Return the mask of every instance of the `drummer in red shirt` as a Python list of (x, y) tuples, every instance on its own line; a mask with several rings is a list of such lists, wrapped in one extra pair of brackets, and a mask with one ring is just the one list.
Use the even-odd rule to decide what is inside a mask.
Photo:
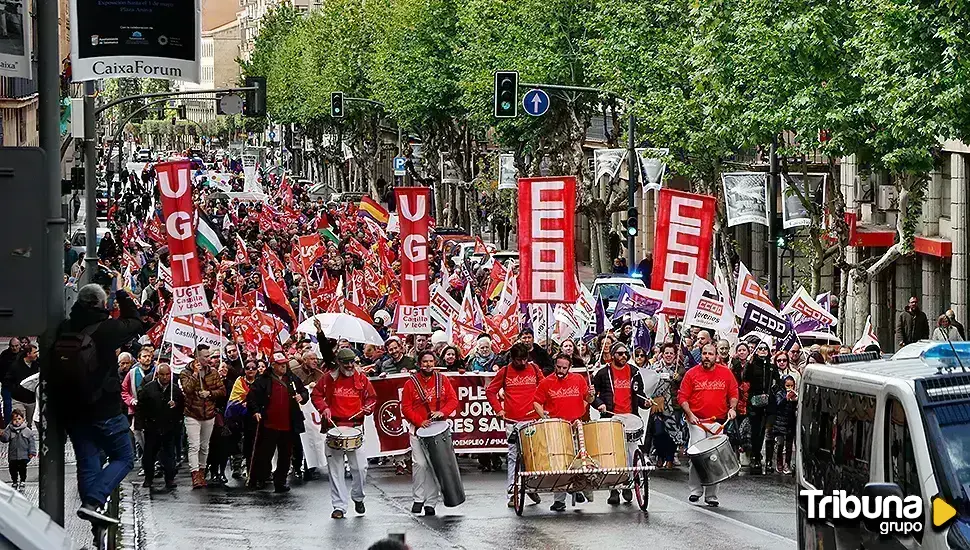
[[(509, 352), (510, 364), (500, 369), (493, 378), (486, 390), (486, 396), (496, 415), (505, 420), (508, 443), (507, 474), (508, 492), (511, 496), (519, 451), (517, 439), (511, 434), (539, 417), (533, 405), (536, 390), (543, 378), (541, 368), (529, 360), (530, 349), (526, 344), (518, 343), (513, 345)], [(529, 493), (530, 499), (537, 503), (541, 502), (537, 493)], [(514, 497), (510, 497), (508, 507), (514, 507)]]
[[(363, 417), (372, 414), (376, 405), (376, 393), (371, 383), (364, 374), (355, 368), (356, 353), (349, 349), (340, 349), (336, 355), (336, 363), (314, 386), (311, 396), (311, 402), (322, 417), (321, 432), (325, 434), (332, 427), (337, 426), (357, 428), (363, 432)], [(366, 475), (366, 458), (357, 449), (347, 451), (325, 447), (333, 509), (332, 518), (340, 519), (345, 516), (348, 504), (348, 496), (354, 501), (355, 511), (359, 514), (365, 513), (364, 498), (364, 482)], [(349, 496), (344, 474), (345, 456), (351, 472), (352, 486)]]
[[(570, 372), (572, 365), (572, 357), (560, 353), (555, 359), (554, 373), (546, 377), (541, 381), (536, 391), (534, 399), (534, 407), (539, 416), (545, 418), (558, 418), (571, 423), (583, 417), (595, 396), (594, 391), (585, 378), (579, 374)], [(550, 510), (559, 512), (566, 509), (565, 503), (566, 492), (554, 494), (554, 502)]]
[(434, 421), (442, 421), (448, 416), (454, 413), (458, 406), (457, 394), (451, 382), (435, 369), (437, 361), (436, 355), (429, 351), (419, 352), (418, 358), (419, 370), (404, 384), (401, 401), (402, 414), (409, 424), (410, 444), (413, 462), (412, 486), (413, 498), (412, 513), (420, 513), (423, 507), (425, 516), (435, 516), (435, 506), (440, 496), (438, 482), (431, 468), (430, 461), (416, 434), (416, 428), (427, 427)]
[[(689, 447), (718, 431), (724, 422), (732, 420), (736, 417), (736, 408), (738, 400), (738, 385), (735, 377), (728, 367), (717, 363), (717, 354), (715, 345), (710, 343), (703, 346), (701, 356), (701, 364), (688, 370), (681, 383), (678, 399), (688, 424), (689, 432)], [(713, 507), (718, 506), (717, 485), (703, 487), (692, 463), (689, 473), (688, 486), (690, 491), (689, 502), (696, 503), (703, 495), (706, 505)]]

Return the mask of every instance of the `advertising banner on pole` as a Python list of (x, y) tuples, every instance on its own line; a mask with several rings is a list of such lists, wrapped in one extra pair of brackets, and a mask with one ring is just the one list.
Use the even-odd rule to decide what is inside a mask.
[(757, 223), (768, 227), (768, 174), (759, 172), (722, 173), (726, 210), (729, 227), (746, 223)]
[(173, 297), (172, 315), (176, 317), (210, 311), (201, 276), (193, 222), (195, 209), (192, 197), (190, 162), (184, 161), (159, 163), (155, 165), (161, 199), (164, 222), (164, 227), (170, 254)]
[(682, 318), (686, 310), (689, 291), (695, 276), (703, 278), (708, 272), (710, 260), (716, 202), (714, 197), (663, 188), (658, 191), (657, 216), (653, 269), (651, 276), (652, 288), (663, 292), (663, 313)]
[(519, 245), (520, 269), (518, 280), (520, 301), (526, 303), (575, 303), (578, 297), (574, 244), (577, 179), (573, 176), (554, 177), (524, 178), (519, 179), (518, 241)]
[(115, 2), (100, 0), (70, 0), (71, 61), (72, 79), (76, 82), (116, 77), (163, 79), (199, 83), (201, 60), (201, 0), (185, 0), (178, 2)]
[(516, 175), (517, 171), (515, 166), (513, 154), (499, 154), (499, 176), (498, 189), (515, 189), (517, 185)]
[(431, 332), (428, 250), (428, 241), (431, 198), (430, 187), (397, 187), (395, 193), (400, 226), (401, 256), (401, 292), (397, 315), (397, 332), (404, 334), (426, 334)]
[(13, 77), (32, 79), (32, 24), (30, 2), (5, 2), (4, 19), (2, 28), (4, 36), (0, 40), (0, 76)]

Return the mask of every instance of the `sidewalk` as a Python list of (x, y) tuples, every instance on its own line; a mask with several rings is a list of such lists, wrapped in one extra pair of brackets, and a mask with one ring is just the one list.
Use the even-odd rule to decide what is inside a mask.
[[(73, 448), (68, 441), (65, 454), (65, 527), (74, 541), (77, 548), (93, 548), (93, 539), (90, 523), (77, 517), (75, 512), (81, 505), (77, 490), (77, 480)], [(122, 521), (121, 548), (135, 548), (135, 519), (130, 484), (122, 483), (121, 517)], [(38, 462), (36, 458), (28, 467), (28, 472), (26, 486), (22, 493), (32, 504), (39, 505), (39, 469)], [(7, 458), (7, 445), (0, 445), (0, 481), (10, 483)]]

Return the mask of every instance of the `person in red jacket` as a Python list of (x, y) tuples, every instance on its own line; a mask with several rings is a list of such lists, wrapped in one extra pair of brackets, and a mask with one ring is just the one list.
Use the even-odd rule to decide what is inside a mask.
[[(356, 356), (351, 349), (340, 349), (336, 355), (337, 368), (332, 368), (314, 386), (311, 396), (311, 402), (322, 417), (321, 432), (326, 433), (332, 426), (353, 427), (363, 431), (364, 416), (372, 414), (376, 405), (376, 393), (373, 386), (364, 374), (356, 369), (354, 363)], [(348, 504), (348, 492), (344, 474), (345, 456), (351, 472), (352, 486), (349, 496), (354, 502), (355, 510), (359, 515), (365, 513), (364, 498), (364, 482), (366, 475), (366, 458), (356, 450), (345, 451), (328, 447), (325, 448), (333, 509), (331, 518), (340, 519), (345, 516)]]
[[(554, 372), (542, 380), (537, 388), (534, 399), (534, 408), (539, 415), (544, 418), (559, 418), (571, 423), (584, 417), (589, 405), (595, 399), (595, 391), (581, 374), (569, 372), (572, 366), (572, 357), (560, 353), (555, 359), (554, 365)], [(558, 512), (565, 510), (566, 492), (554, 493), (554, 502), (550, 510)]]
[[(512, 491), (519, 452), (517, 436), (511, 436), (525, 425), (537, 419), (538, 415), (533, 405), (533, 398), (543, 375), (540, 367), (529, 360), (530, 347), (518, 342), (510, 349), (510, 364), (500, 369), (493, 378), (486, 390), (486, 396), (496, 415), (505, 420), (508, 444), (507, 465), (507, 486), (510, 496)], [(530, 499), (537, 503), (541, 502), (537, 493), (529, 493)], [(514, 507), (514, 497), (510, 497), (508, 507)]]
[[(738, 399), (738, 387), (737, 380), (729, 368), (717, 363), (717, 354), (715, 344), (707, 343), (701, 350), (701, 364), (687, 371), (681, 383), (678, 399), (688, 424), (689, 432), (689, 447), (719, 431), (722, 424), (735, 418)], [(717, 485), (703, 487), (692, 463), (689, 472), (688, 487), (690, 491), (689, 502), (696, 503), (703, 495), (706, 505), (713, 507), (718, 506)]]
[(432, 422), (441, 421), (455, 412), (458, 406), (457, 394), (451, 382), (443, 375), (435, 370), (437, 359), (433, 352), (425, 351), (418, 355), (419, 371), (404, 384), (401, 401), (402, 414), (409, 424), (410, 444), (413, 462), (412, 486), (413, 498), (412, 513), (420, 513), (423, 507), (425, 516), (435, 516), (435, 506), (440, 496), (440, 488), (430, 465), (429, 459), (416, 434), (416, 429), (430, 426)]

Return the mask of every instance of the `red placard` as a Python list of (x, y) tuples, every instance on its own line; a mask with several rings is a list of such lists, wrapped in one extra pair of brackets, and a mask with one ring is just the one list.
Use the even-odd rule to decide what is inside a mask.
[(651, 279), (652, 287), (663, 292), (663, 312), (682, 317), (686, 310), (688, 293), (694, 276), (706, 278), (709, 267), (716, 202), (715, 197), (690, 193), (664, 188), (659, 191), (653, 269)]
[(201, 277), (193, 222), (195, 209), (192, 198), (191, 174), (190, 163), (186, 161), (163, 162), (155, 165), (161, 200), (164, 221), (163, 225), (169, 247), (173, 292), (172, 316), (181, 316), (210, 311)]
[(519, 209), (518, 234), (520, 269), (518, 280), (520, 301), (527, 303), (575, 303), (578, 298), (574, 244), (574, 229), (576, 206), (576, 178), (572, 176), (519, 178)]
[(397, 332), (405, 334), (412, 333), (426, 334), (431, 332), (428, 251), (428, 243), (430, 212), (430, 188), (424, 187), (395, 188), (396, 201), (400, 227), (401, 257), (401, 289), (398, 309), (395, 317), (397, 322)]

